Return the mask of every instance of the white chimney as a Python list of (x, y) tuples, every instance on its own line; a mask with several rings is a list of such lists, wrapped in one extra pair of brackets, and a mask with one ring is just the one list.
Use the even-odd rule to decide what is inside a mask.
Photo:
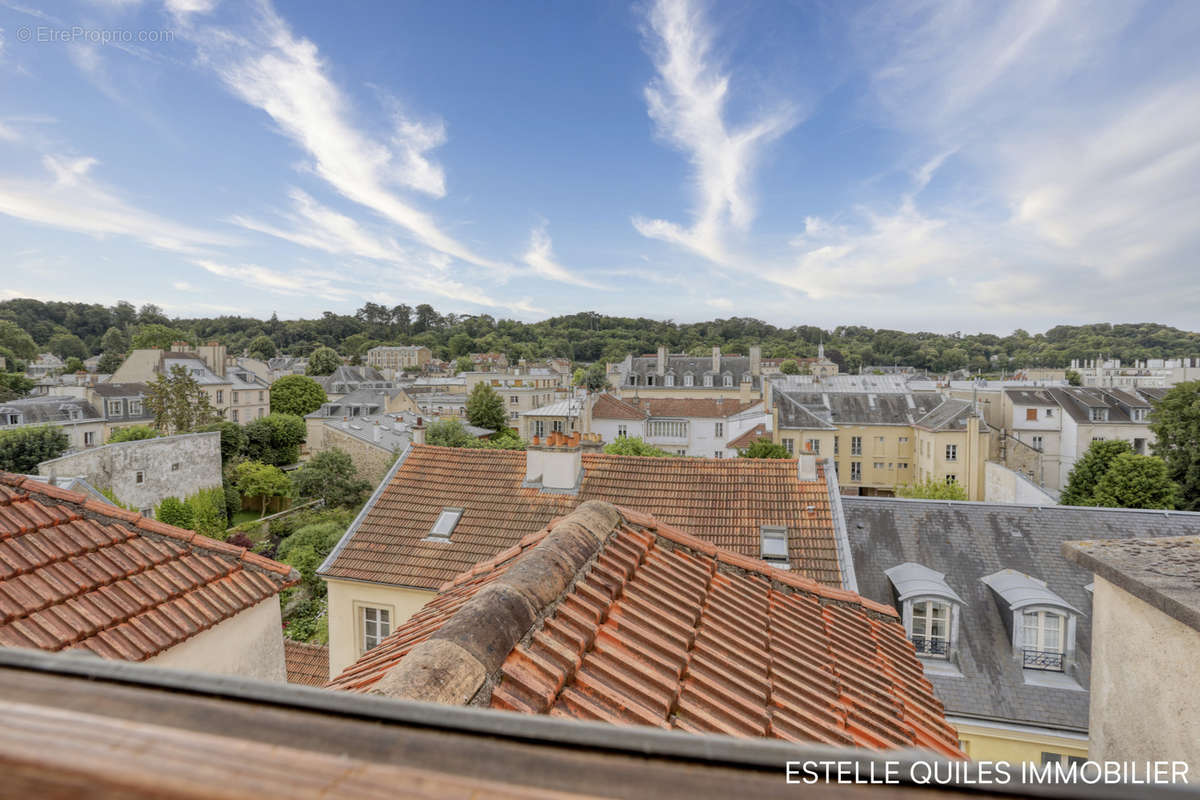
[(757, 377), (761, 375), (761, 345), (753, 345), (749, 347), (750, 369), (751, 376)]
[(712, 371), (719, 374), (720, 370), (721, 351), (719, 346), (713, 346), (712, 351)]
[(540, 440), (536, 436), (526, 450), (526, 483), (533, 484), (540, 483), (543, 490), (571, 491), (578, 490), (582, 468), (580, 437), (579, 433), (575, 433), (570, 436), (555, 432)]
[(798, 459), (798, 479), (803, 482), (813, 482), (818, 481), (816, 465), (816, 456), (810, 453), (801, 453)]
[(664, 376), (666, 371), (666, 364), (667, 348), (664, 344), (658, 347), (656, 371), (658, 376)]

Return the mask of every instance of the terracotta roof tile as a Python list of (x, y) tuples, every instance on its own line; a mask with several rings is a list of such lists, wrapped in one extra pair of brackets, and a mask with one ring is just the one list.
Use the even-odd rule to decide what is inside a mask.
[(58, 650), (74, 647), (92, 650), (103, 657), (140, 661), (151, 657), (298, 582), (295, 570), (219, 541), (146, 518), (22, 476), (0, 473), (0, 636), (0, 644)]
[(328, 647), (324, 645), (302, 643), (286, 638), (284, 644), (288, 682), (319, 687), (325, 685), (329, 680), (329, 662)]
[[(923, 748), (954, 757), (964, 756), (894, 612), (885, 615), (856, 595), (712, 547), (696, 537), (666, 524), (645, 525), (645, 515), (617, 508), (588, 561), (564, 579), (562, 592), (534, 614), (534, 624), (516, 632), (495, 668), (464, 701), (507, 710), (687, 731), (877, 748)], [(404, 659), (417, 648), (470, 635), (469, 619), (485, 619), (494, 627), (499, 605), (480, 617), (478, 604), (505, 595), (482, 592), (494, 580), (507, 587), (527, 578), (524, 563), (550, 563), (577, 517), (610, 505), (592, 503), (543, 531), (543, 535), (455, 578), (413, 617), (329, 684), (330, 688), (389, 694), (415, 699), (445, 699), (392, 691), (405, 680)], [(470, 602), (471, 612), (455, 617)]]
[(747, 448), (756, 441), (760, 439), (771, 439), (771, 434), (764, 423), (760, 423), (737, 437), (727, 442), (726, 447), (730, 449), (739, 450)]
[[(537, 531), (588, 499), (604, 500), (688, 530), (710, 544), (756, 560), (761, 553), (761, 525), (784, 525), (788, 532), (790, 564), (796, 573), (830, 585), (841, 583), (832, 508), (821, 462), (816, 481), (800, 481), (795, 459), (654, 459), (583, 452), (583, 480), (577, 495), (549, 493), (525, 486), (525, 452), (451, 448), (415, 445), (411, 449), (360, 522), (321, 572), (324, 576), (433, 589), (517, 543), (526, 532)], [(443, 508), (465, 509), (448, 543), (425, 541)]]
[(609, 393), (604, 393), (597, 396), (591, 412), (594, 419), (611, 419), (644, 420), (649, 414)]
[(727, 418), (743, 412), (753, 407), (762, 405), (762, 400), (742, 400), (731, 398), (681, 398), (659, 397), (650, 398), (642, 397), (630, 402), (637, 408), (654, 417), (719, 418)]

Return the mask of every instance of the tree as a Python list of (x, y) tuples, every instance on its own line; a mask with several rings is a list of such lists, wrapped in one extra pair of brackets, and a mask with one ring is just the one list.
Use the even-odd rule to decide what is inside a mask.
[(1067, 485), (1061, 494), (1060, 501), (1063, 505), (1091, 505), (1096, 487), (1112, 463), (1120, 454), (1133, 452), (1129, 443), (1122, 440), (1102, 440), (1093, 442), (1083, 456), (1076, 462), (1069, 475)]
[(13, 322), (6, 320), (0, 319), (0, 346), (8, 349), (18, 358), (26, 360), (34, 360), (38, 354), (38, 348), (32, 337)]
[(119, 369), (123, 362), (123, 356), (117, 354), (113, 352), (106, 352), (101, 355), (97, 364), (97, 373), (104, 375), (110, 375), (114, 373)]
[(160, 503), (155, 514), (156, 518), (163, 523), (186, 529), (192, 529), (194, 518), (191, 507), (183, 501), (175, 497), (166, 497)]
[(156, 347), (168, 351), (176, 341), (181, 341), (190, 343), (194, 342), (194, 337), (189, 332), (171, 327), (165, 324), (153, 323), (140, 325), (132, 337), (131, 347), (135, 349), (146, 349)]
[(1172, 509), (1176, 507), (1179, 499), (1178, 487), (1169, 477), (1166, 463), (1157, 457), (1125, 452), (1115, 458), (1097, 484), (1090, 505), (1109, 507), (1150, 509)]
[(468, 420), (472, 425), (498, 432), (508, 428), (507, 414), (502, 397), (487, 383), (480, 382), (472, 389), (466, 404), (466, 412)]
[(1082, 377), (1078, 371), (1068, 369), (1065, 373), (1065, 377), (1070, 386), (1082, 386)]
[(129, 351), (129, 339), (124, 332), (116, 327), (109, 327), (101, 339), (100, 344), (101, 351), (105, 353), (112, 353), (118, 356), (122, 356)]
[(220, 445), (222, 464), (226, 465), (240, 456), (246, 448), (248, 440), (246, 433), (240, 425), (231, 421), (220, 421), (197, 427), (194, 432), (220, 432)]
[(572, 379), (572, 386), (582, 386), (586, 377), (586, 373), (585, 369), (581, 367), (577, 367), (573, 372)]
[(82, 360), (73, 356), (67, 359), (61, 371), (63, 375), (68, 375), (78, 373), (86, 370)]
[(265, 361), (276, 356), (277, 350), (275, 343), (269, 336), (263, 334), (254, 338), (250, 343), (247, 350), (249, 356), (255, 358)]
[(965, 488), (957, 483), (949, 483), (929, 478), (922, 483), (901, 486), (896, 489), (897, 496), (908, 498), (946, 500), (957, 500), (966, 501), (968, 497)]
[(468, 372), (474, 370), (474, 363), (469, 356), (463, 355), (458, 358), (455, 363), (455, 369), (456, 373)]
[(353, 507), (361, 504), (372, 487), (368, 481), (359, 479), (356, 469), (349, 455), (340, 449), (331, 449), (320, 452), (304, 466), (292, 474), (291, 479), (299, 497), (321, 497), (329, 507), (338, 506)]
[(597, 362), (590, 365), (585, 372), (584, 379), (584, 384), (589, 391), (596, 392), (603, 391), (609, 387), (609, 383), (606, 370), (606, 365), (602, 362)]
[(159, 436), (159, 431), (153, 427), (146, 425), (136, 425), (119, 429), (113, 432), (108, 441), (109, 444), (155, 438)]
[(67, 434), (60, 428), (49, 425), (31, 428), (21, 428), (0, 433), (0, 470), (18, 473), (35, 473), (39, 463), (59, 457), (69, 448), (69, 440)]
[(783, 445), (773, 443), (769, 439), (763, 438), (752, 442), (750, 446), (738, 451), (738, 457), (743, 458), (759, 458), (784, 459), (792, 457)]
[(440, 420), (429, 425), (426, 432), (426, 443), (430, 445), (449, 447), (467, 447), (473, 438), (465, 429), (460, 421), (455, 419)]
[(277, 466), (293, 465), (299, 458), (299, 447), (306, 437), (306, 425), (302, 418), (294, 415), (278, 413), (271, 413), (266, 416), (252, 421), (242, 427), (247, 439), (243, 452), (247, 459)]
[(260, 516), (265, 515), (268, 503), (273, 497), (290, 497), (292, 490), (292, 485), (286, 474), (276, 466), (255, 461), (245, 461), (238, 464), (233, 471), (233, 481), (243, 497), (260, 497), (262, 502)]
[(1169, 478), (1178, 485), (1180, 493), (1178, 508), (1200, 512), (1200, 381), (1180, 383), (1168, 391), (1151, 413), (1150, 430), (1155, 434), (1155, 441), (1151, 446), (1151, 452), (1165, 462)]
[(323, 376), (331, 374), (343, 363), (336, 351), (328, 347), (318, 347), (309, 357), (305, 375), (314, 376)]
[(798, 362), (793, 359), (787, 359), (780, 364), (780, 373), (787, 375), (795, 375), (800, 374), (800, 368)]
[(155, 416), (155, 425), (159, 430), (169, 433), (178, 433), (191, 431), (197, 427), (218, 421), (221, 415), (212, 405), (207, 395), (195, 379), (181, 366), (177, 365), (172, 367), (170, 376), (160, 374), (156, 380), (148, 385), (145, 405)]
[(270, 402), (270, 412), (303, 416), (319, 409), (328, 399), (325, 391), (319, 383), (310, 377), (298, 375), (289, 375), (280, 378), (271, 385)]
[(641, 437), (635, 437), (620, 436), (603, 448), (606, 454), (619, 455), (653, 457), (672, 457), (671, 453), (646, 443)]
[(19, 372), (8, 373), (0, 372), (0, 401), (12, 400), (24, 397), (35, 387), (36, 383)]
[(90, 356), (88, 349), (82, 340), (76, 335), (67, 333), (61, 333), (50, 337), (47, 350), (65, 360), (73, 357), (81, 360)]

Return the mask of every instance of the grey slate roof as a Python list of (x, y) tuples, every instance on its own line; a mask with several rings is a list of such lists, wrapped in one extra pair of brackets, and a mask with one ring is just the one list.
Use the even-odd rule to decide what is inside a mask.
[[(968, 420), (974, 414), (972, 405), (969, 401), (958, 399), (948, 398), (921, 417), (915, 421), (915, 425), (930, 430), (967, 430)], [(980, 428), (986, 431), (987, 425), (980, 417)]]
[[(21, 415), (21, 425), (91, 421), (99, 421), (103, 418), (90, 403), (81, 399), (70, 397), (49, 396), (47, 397), (29, 398), (0, 402), (0, 410), (13, 410)], [(75, 419), (71, 418), (69, 408), (77, 408), (80, 415)]]
[[(809, 428), (832, 429), (838, 425), (870, 424), (875, 425), (912, 425), (946, 402), (940, 395), (931, 393), (825, 393), (818, 391), (777, 391), (779, 401), (781, 428)], [(814, 417), (823, 424), (816, 426), (810, 422)], [(801, 406), (807, 414), (797, 411), (794, 406)]]
[(105, 397), (135, 397), (144, 396), (148, 387), (145, 383), (132, 382), (126, 383), (110, 383), (104, 382), (95, 384), (91, 388), (98, 396)]
[(841, 498), (860, 595), (880, 602), (895, 603), (894, 589), (884, 571), (910, 561), (945, 574), (945, 581), (963, 600), (958, 647), (958, 665), (963, 677), (926, 673), (948, 714), (1065, 729), (1086, 730), (1088, 719), (1088, 692), (1025, 684), (1022, 667), (1014, 660), (1003, 608), (982, 578), (1007, 568), (1044, 580), (1050, 590), (1084, 613), (1078, 619), (1076, 636), (1077, 668), (1073, 675), (1084, 689), (1089, 686), (1091, 630), (1091, 596), (1085, 588), (1092, 580), (1092, 572), (1068, 562), (1062, 555), (1062, 544), (1068, 540), (1174, 536), (1200, 533), (1200, 513), (1046, 506), (1038, 507), (1002, 504), (858, 497)]
[[(739, 387), (744, 375), (750, 377), (754, 388), (761, 387), (761, 376), (751, 376), (750, 357), (746, 356), (720, 355), (719, 370), (712, 370), (712, 356), (667, 355), (664, 374), (673, 374), (675, 378), (675, 387), (680, 389), (684, 385), (683, 376), (690, 372), (693, 376), (695, 385), (687, 388), (727, 388), (722, 385), (722, 378), (726, 373), (732, 376), (734, 388)], [(628, 375), (638, 375), (638, 386), (645, 386), (645, 376), (650, 375), (657, 375), (657, 356), (640, 356), (631, 358), (631, 364)], [(706, 373), (714, 376), (713, 386), (707, 387), (703, 386), (703, 377)]]
[(338, 366), (331, 375), (313, 377), (328, 394), (348, 394), (360, 388), (365, 384), (371, 385), (377, 388), (390, 387), (395, 384), (385, 378), (379, 371), (372, 367), (366, 366), (355, 367), (347, 366)]

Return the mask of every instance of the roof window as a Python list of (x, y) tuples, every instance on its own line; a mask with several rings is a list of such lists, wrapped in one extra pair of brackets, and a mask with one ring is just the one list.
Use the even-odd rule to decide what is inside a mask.
[(773, 566), (785, 569), (789, 568), (787, 532), (786, 527), (777, 525), (762, 525), (760, 529), (761, 543), (761, 558)]
[(463, 508), (445, 508), (440, 514), (426, 539), (428, 541), (449, 542), (453, 533), (463, 513)]
[(895, 589), (902, 608), (902, 621), (919, 657), (929, 658), (952, 659), (956, 647), (962, 598), (945, 582), (945, 575), (915, 562), (906, 562), (884, 571)]

